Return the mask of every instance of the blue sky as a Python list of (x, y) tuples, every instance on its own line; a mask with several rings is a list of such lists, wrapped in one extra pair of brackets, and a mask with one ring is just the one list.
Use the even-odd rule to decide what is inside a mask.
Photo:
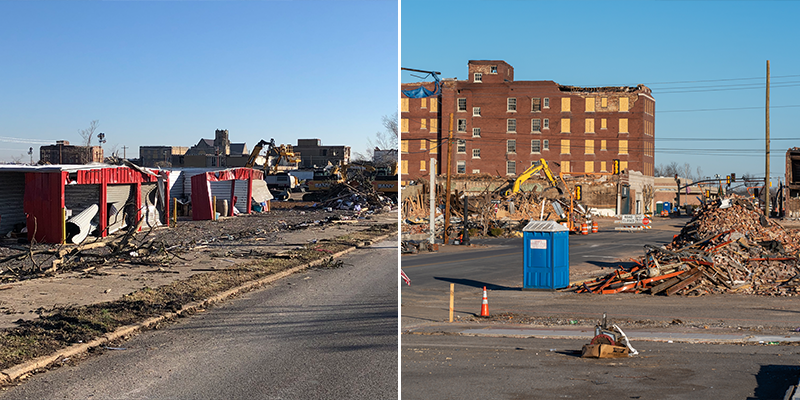
[[(468, 59), (503, 59), (515, 68), (515, 80), (551, 80), (563, 85), (594, 86), (644, 84), (652, 88), (656, 103), (656, 164), (689, 163), (695, 173), (699, 166), (704, 176), (748, 173), (762, 178), (765, 170), (765, 108), (766, 61), (771, 63), (771, 139), (788, 138), (793, 140), (773, 140), (771, 144), (771, 177), (785, 176), (785, 152), (790, 147), (800, 147), (800, 134), (796, 123), (800, 108), (800, 98), (795, 94), (800, 86), (800, 23), (800, 2), (695, 1), (437, 1), (403, 0), (401, 10), (401, 63), (404, 68), (442, 71), (442, 77), (466, 79)], [(420, 80), (403, 71), (401, 82), (415, 82)]]
[(28, 147), (34, 147), (35, 162), (39, 145), (61, 139), (80, 143), (79, 130), (88, 128), (91, 120), (99, 120), (98, 132), (106, 133), (105, 149), (128, 147), (127, 157), (137, 157), (140, 145), (194, 146), (201, 138), (213, 138), (215, 129), (229, 129), (231, 142), (246, 142), (250, 150), (257, 140), (275, 138), (278, 143), (296, 144), (297, 138), (320, 138), (324, 144), (352, 145), (353, 151), (365, 152), (368, 138), (383, 130), (382, 117), (397, 110), (398, 10), (397, 1), (357, 1), (92, 1), (46, 2), (0, 1), (0, 49), (3, 77), (0, 81), (0, 162), (18, 158), (29, 162)]

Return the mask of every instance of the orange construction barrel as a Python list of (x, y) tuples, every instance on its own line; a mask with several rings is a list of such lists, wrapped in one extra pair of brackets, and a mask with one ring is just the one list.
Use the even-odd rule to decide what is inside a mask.
[(593, 221), (592, 224), (592, 228), (591, 232), (594, 233), (598, 233), (599, 229), (599, 225), (597, 221)]
[(581, 233), (582, 235), (586, 235), (589, 233), (588, 230), (588, 226), (585, 222), (581, 224)]

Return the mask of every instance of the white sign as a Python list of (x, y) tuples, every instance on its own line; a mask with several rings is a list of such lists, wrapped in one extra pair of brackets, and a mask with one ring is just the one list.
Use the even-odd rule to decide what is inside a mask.
[(643, 220), (645, 216), (642, 214), (626, 214), (624, 215), (620, 215), (620, 223), (642, 223)]
[(533, 249), (547, 249), (547, 240), (531, 240), (530, 243), (530, 248)]

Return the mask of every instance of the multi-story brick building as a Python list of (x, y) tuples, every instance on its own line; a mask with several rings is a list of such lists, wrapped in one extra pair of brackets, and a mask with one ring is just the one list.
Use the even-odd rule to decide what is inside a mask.
[(40, 164), (86, 164), (94, 162), (102, 163), (104, 159), (102, 146), (77, 146), (71, 145), (67, 140), (58, 140), (55, 145), (40, 146)]
[[(440, 167), (446, 162), (446, 144), (450, 128), (453, 134), (452, 151), (453, 172), (460, 174), (487, 173), (493, 175), (518, 175), (541, 157), (548, 161), (555, 172), (611, 172), (613, 160), (619, 160), (621, 169), (638, 171), (647, 176), (653, 176), (654, 156), (654, 122), (655, 100), (646, 86), (626, 87), (577, 87), (560, 85), (552, 81), (514, 81), (514, 68), (503, 61), (481, 61), (468, 62), (469, 80), (446, 79), (442, 81), (439, 94), (426, 98), (411, 98), (401, 95), (401, 180), (407, 181), (428, 175), (430, 158), (435, 158)], [(403, 85), (404, 91), (421, 86), (417, 83)], [(434, 90), (433, 84), (425, 84), (429, 90)]]
[(139, 146), (139, 154), (141, 166), (148, 167), (172, 167), (173, 156), (182, 156), (188, 151), (189, 147), (173, 146)]

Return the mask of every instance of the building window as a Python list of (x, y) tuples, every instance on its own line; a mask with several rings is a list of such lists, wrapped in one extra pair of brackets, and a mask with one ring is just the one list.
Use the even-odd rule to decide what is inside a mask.
[(589, 97), (588, 96), (585, 100), (585, 111), (588, 112), (595, 112), (595, 98)]
[(507, 153), (516, 153), (516, 140), (512, 139), (508, 140), (507, 141)]
[(473, 169), (472, 172), (472, 174), (480, 174), (480, 169)]
[(421, 99), (420, 108), (422, 109), (426, 109), (427, 107), (427, 98), (423, 98)]
[(620, 140), (619, 143), (619, 155), (628, 154), (628, 141), (626, 140)]
[(600, 164), (600, 171), (603, 172), (607, 172), (607, 165), (606, 161), (601, 161)]
[(408, 174), (408, 160), (401, 160), (401, 174)]
[(427, 139), (421, 139), (420, 142), (420, 150), (426, 150), (427, 148)]
[(479, 107), (473, 107), (473, 116), (478, 117), (482, 116), (481, 115), (481, 108)]
[(493, 74), (497, 74), (497, 67), (496, 65), (492, 65), (491, 67), (490, 65), (490, 73)]
[(550, 127), (549, 120), (550, 119), (547, 118), (543, 119), (543, 128), (545, 129), (549, 129)]
[(480, 149), (473, 149), (472, 152), (472, 158), (480, 158)]
[(515, 175), (516, 173), (516, 162), (512, 160), (508, 160), (507, 163), (507, 169), (506, 174), (509, 175)]
[(431, 139), (429, 145), (430, 150), (429, 153), (432, 154), (438, 154), (438, 143), (436, 139)]
[(622, 112), (628, 112), (629, 110), (629, 104), (628, 100), (630, 100), (626, 97), (621, 97), (619, 100), (619, 111)]
[[(594, 154), (594, 140), (592, 139), (589, 139), (585, 140), (585, 154)], [(586, 171), (589, 172), (591, 171)]]
[(427, 130), (427, 125), (426, 127), (427, 121), (428, 120), (423, 118), (420, 122), (420, 129), (424, 129)]
[(567, 97), (561, 99), (561, 111), (564, 112), (570, 112), (571, 110), (571, 98)]
[(481, 83), (482, 81), (482, 73), (474, 73), (474, 82), (477, 83)]
[(433, 119), (430, 119), (430, 125), (429, 123), (430, 129), (430, 133), (438, 133), (438, 121), (439, 120), (431, 118)]
[(421, 160), (420, 163), (420, 171), (426, 171), (426, 162), (425, 160)]
[(584, 172), (591, 173), (595, 172), (594, 171), (594, 161), (585, 161), (584, 170)]
[(457, 139), (456, 141), (457, 149), (457, 153), (462, 154), (466, 154), (466, 140), (464, 139)]
[(561, 164), (561, 172), (567, 174), (571, 172), (571, 165), (570, 161), (562, 161)]
[(464, 161), (457, 161), (457, 172), (458, 174), (462, 174), (466, 173), (466, 162)]
[(601, 121), (601, 125), (600, 129), (607, 129), (607, 120), (606, 118), (602, 118)]
[(542, 142), (542, 149), (545, 150), (549, 150), (549, 141), (548, 139), (544, 139)]
[(541, 141), (539, 140), (532, 140), (531, 145), (531, 153), (540, 153), (541, 151)]
[(607, 102), (608, 98), (606, 97), (602, 97), (601, 100), (601, 107), (606, 108), (607, 108)]
[(322, 156), (327, 156), (328, 149), (323, 149), (321, 150)]
[(561, 132), (564, 133), (570, 133), (571, 126), (570, 125), (570, 119), (568, 118), (562, 118), (561, 123)]
[(570, 140), (568, 139), (562, 139), (561, 142), (561, 154), (570, 154)]
[(539, 98), (532, 98), (532, 106), (531, 111), (534, 112), (540, 112), (541, 110), (541, 99)]
[(465, 119), (458, 119), (457, 124), (457, 131), (460, 132), (466, 132), (466, 128), (467, 120)]
[(438, 100), (436, 99), (431, 99), (430, 106), (430, 112), (438, 112)]
[(591, 118), (585, 120), (585, 132), (588, 133), (595, 133), (595, 120)]
[(507, 122), (507, 132), (510, 133), (516, 133), (516, 119), (508, 119)]
[(628, 120), (627, 118), (623, 118), (619, 120), (619, 133), (629, 133), (628, 130)]
[(473, 128), (472, 133), (472, 137), (481, 137), (481, 128)]
[(401, 146), (400, 146), (402, 154), (403, 153), (407, 153), (408, 151), (408, 140), (401, 140)]
[(550, 108), (550, 103), (549, 98), (544, 98), (543, 101), (543, 107), (546, 108)]
[(406, 118), (402, 118), (401, 121), (401, 133), (408, 133), (408, 119)]
[(457, 111), (462, 112), (466, 112), (467, 110), (467, 99), (465, 98), (458, 98), (457, 101)]
[(531, 131), (534, 133), (541, 133), (541, 120), (539, 119), (532, 119), (532, 124)]
[(507, 111), (511, 112), (515, 112), (517, 109), (517, 107), (516, 98), (507, 98)]
[(401, 112), (408, 112), (409, 110), (409, 99), (407, 98), (401, 98)]

